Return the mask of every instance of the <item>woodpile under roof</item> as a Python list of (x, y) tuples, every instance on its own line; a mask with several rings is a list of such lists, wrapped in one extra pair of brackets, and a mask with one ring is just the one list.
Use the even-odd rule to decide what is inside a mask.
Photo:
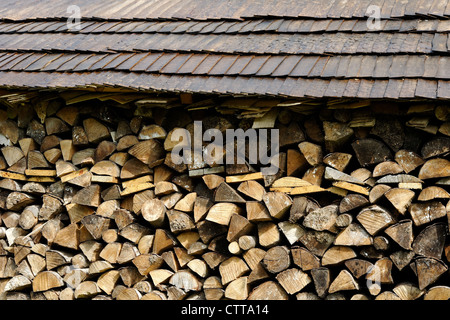
[[(440, 104), (371, 102), (357, 104), (316, 104), (313, 110), (272, 106), (269, 111), (246, 113), (244, 106), (250, 104), (249, 99), (209, 96), (156, 96), (68, 91), (60, 94), (40, 92), (31, 97), (19, 93), (1, 97), (6, 105), (0, 113), (0, 213), (0, 285), (1, 297), (8, 299), (239, 299), (447, 299), (449, 251), (448, 232), (450, 159), (449, 107)], [(279, 129), (279, 169), (274, 175), (262, 175), (262, 163), (250, 164), (248, 154), (244, 164), (174, 163), (171, 151), (175, 145), (170, 136), (176, 128), (184, 128), (195, 135), (194, 120), (202, 119), (203, 131), (214, 128), (224, 133), (231, 129)], [(266, 100), (262, 98), (250, 103), (263, 105)], [(279, 99), (278, 104), (289, 103)]]
[[(333, 0), (217, 1), (212, 7), (209, 0), (77, 1), (81, 19), (77, 28), (70, 28), (72, 0), (38, 1), (39, 9), (26, 2), (4, 0), (0, 12), (0, 299), (21, 300), (220, 300), (449, 300), (450, 294), (448, 265), (450, 261), (449, 229), (450, 217), (450, 57), (450, 0), (362, 1)], [(193, 163), (176, 162), (171, 155), (179, 140), (171, 141), (178, 128), (194, 139), (197, 120), (202, 124), (200, 136), (210, 128), (218, 132), (255, 130), (259, 135), (269, 128), (278, 130), (279, 153), (266, 141), (277, 165), (275, 174), (264, 174), (267, 162), (253, 160), (247, 144), (236, 144), (245, 163), (207, 162), (188, 146)], [(373, 6), (380, 8), (379, 25), (375, 30), (368, 23)], [(206, 153), (209, 141), (202, 141), (200, 153)]]

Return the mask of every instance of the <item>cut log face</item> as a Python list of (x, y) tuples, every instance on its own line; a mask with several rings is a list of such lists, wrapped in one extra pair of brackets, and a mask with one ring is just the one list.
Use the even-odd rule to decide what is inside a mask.
[(412, 220), (403, 220), (393, 225), (392, 225), (385, 230), (385, 233), (389, 236), (398, 244), (403, 248), (407, 250), (412, 250), (413, 235)]
[(359, 289), (359, 285), (358, 284), (350, 273), (346, 270), (342, 270), (339, 274), (333, 281), (330, 285), (329, 289), (328, 290), (329, 293), (333, 293), (341, 291), (353, 290), (357, 290)]
[(418, 255), (437, 259), (441, 259), (442, 254), (444, 247), (446, 231), (446, 226), (440, 223), (436, 223), (427, 227), (420, 232), (415, 239), (412, 245), (413, 251)]
[(369, 202), (365, 196), (357, 194), (349, 194), (342, 199), (339, 205), (339, 211), (340, 213), (344, 213), (352, 210), (358, 208), (365, 206), (369, 204)]
[(335, 224), (338, 210), (338, 206), (334, 205), (330, 205), (313, 211), (306, 216), (303, 221), (303, 225), (308, 228), (319, 231), (323, 231), (326, 230), (331, 232), (336, 231)]
[(391, 203), (401, 214), (405, 214), (405, 213), (410, 205), (411, 205), (412, 201), (415, 196), (415, 192), (411, 190), (399, 188), (394, 188), (389, 190), (384, 194), (385, 196)]
[(399, 150), (395, 155), (395, 160), (402, 168), (407, 174), (414, 170), (420, 166), (424, 163), (424, 161), (420, 156), (415, 153), (411, 151), (405, 150)]
[(372, 205), (368, 207), (360, 211), (360, 212), (356, 218), (367, 231), (371, 235), (376, 235), (379, 231), (396, 222), (395, 218), (385, 209), (377, 205)]
[(445, 159), (439, 158), (434, 158), (436, 159), (431, 159), (425, 162), (421, 168), (419, 172), (418, 179), (422, 179), (441, 178), (450, 176), (450, 161)]
[(298, 146), (301, 152), (307, 161), (311, 166), (315, 166), (323, 162), (323, 155), (322, 148), (318, 145), (308, 142), (304, 141), (306, 142), (301, 142)]
[(333, 168), (342, 172), (346, 169), (349, 164), (351, 159), (352, 159), (352, 155), (347, 153), (338, 152), (334, 152), (325, 156), (323, 160), (324, 164), (328, 165), (328, 166)]
[(446, 216), (447, 212), (446, 208), (444, 206), (441, 202), (437, 201), (428, 201), (424, 203), (416, 203), (412, 204), (409, 208), (409, 213), (410, 213), (415, 225), (418, 226), (428, 223), (442, 217)]
[(431, 258), (419, 258), (414, 261), (415, 265), (416, 272), (418, 279), (419, 289), (422, 290), (432, 284), (443, 274), (448, 271), (448, 266), (443, 262), (439, 260)]
[(263, 196), (263, 200), (271, 216), (280, 220), (285, 214), (292, 204), (292, 200), (286, 194), (279, 192), (268, 192)]

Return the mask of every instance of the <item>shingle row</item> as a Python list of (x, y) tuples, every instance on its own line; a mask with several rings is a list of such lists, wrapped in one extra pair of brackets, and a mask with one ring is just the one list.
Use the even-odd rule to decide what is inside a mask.
[(71, 0), (42, 0), (36, 3), (40, 8), (33, 7), (29, 1), (3, 0), (0, 10), (0, 18), (15, 20), (20, 20), (36, 18), (56, 18), (69, 17), (73, 12), (67, 11), (68, 7), (75, 4), (81, 8), (82, 16), (88, 18), (117, 19), (236, 19), (260, 17), (305, 17), (321, 19), (330, 18), (359, 18), (367, 16), (368, 9), (372, 6), (378, 6), (382, 18), (396, 18), (412, 16), (422, 16), (441, 17), (450, 16), (450, 9), (449, 0), (391, 0), (387, 1), (381, 0), (348, 1), (342, 0), (216, 0), (212, 6), (210, 0), (152, 0), (146, 1), (124, 0), (111, 0), (107, 2), (100, 0), (79, 0), (75, 2)]
[(238, 34), (233, 35), (195, 34), (82, 34), (33, 34), (29, 33), (19, 34), (6, 34), (0, 35), (0, 50), (5, 51), (63, 51), (103, 53), (113, 52), (160, 51), (209, 53), (209, 52), (229, 54), (342, 54), (430, 54), (434, 53), (447, 54), (450, 50), (450, 33), (349, 33), (339, 32), (337, 33), (309, 34), (250, 34), (246, 35)]
[(450, 79), (450, 56), (410, 55), (386, 55), (382, 56), (368, 55), (321, 56), (313, 55), (241, 55), (157, 53), (124, 53), (102, 54), (72, 53), (4, 53), (0, 55), (0, 71), (17, 71), (68, 72), (119, 71), (204, 76), (236, 76), (281, 77), (330, 78), (363, 78), (384, 79), (407, 78)]
[(221, 34), (252, 33), (307, 33), (330, 32), (352, 32), (356, 33), (365, 32), (450, 32), (450, 20), (432, 19), (411, 19), (405, 20), (395, 19), (391, 20), (381, 19), (378, 26), (373, 25), (367, 18), (361, 19), (277, 19), (268, 18), (239, 21), (216, 20), (200, 21), (196, 20), (188, 21), (183, 20), (177, 21), (98, 21), (90, 20), (81, 22), (78, 28), (74, 28), (65, 21), (42, 21), (0, 22), (0, 33), (59, 33), (64, 32), (87, 33), (155, 33)]
[(139, 90), (171, 91), (180, 92), (234, 94), (285, 96), (299, 98), (350, 98), (373, 99), (412, 99), (416, 98), (439, 99), (450, 99), (450, 81), (444, 80), (404, 79), (377, 80), (357, 79), (309, 79), (301, 78), (239, 77), (220, 76), (202, 77), (140, 73), (114, 72), (103, 73), (99, 72), (81, 73), (50, 73), (44, 77), (38, 72), (29, 73), (8, 71), (0, 71), (0, 86), (8, 88), (45, 88), (56, 89), (91, 86), (110, 87), (124, 87)]

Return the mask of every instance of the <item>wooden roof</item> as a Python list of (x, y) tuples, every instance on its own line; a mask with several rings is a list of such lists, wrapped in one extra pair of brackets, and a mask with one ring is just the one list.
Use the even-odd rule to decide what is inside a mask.
[[(201, 93), (248, 94), (321, 98), (411, 98), (450, 99), (450, 0), (271, 0), (221, 0), (212, 2), (208, 0), (184, 0), (112, 1), (86, 0), (34, 1), (31, 7), (28, 2), (4, 0), (0, 12), (0, 87), (65, 88), (84, 86), (113, 86), (137, 89)], [(78, 5), (82, 16), (80, 29), (68, 30), (67, 18), (72, 14), (66, 10), (72, 4)], [(381, 15), (380, 28), (371, 30), (366, 12), (370, 5), (378, 5)]]

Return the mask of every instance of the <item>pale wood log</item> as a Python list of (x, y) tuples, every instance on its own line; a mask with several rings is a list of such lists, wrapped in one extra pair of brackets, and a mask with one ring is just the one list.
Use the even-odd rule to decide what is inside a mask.
[(202, 176), (202, 178), (208, 188), (212, 190), (213, 189), (217, 188), (221, 183), (225, 181), (225, 180), (223, 177), (216, 174), (210, 174)]
[(150, 168), (145, 164), (139, 160), (134, 158), (133, 158), (126, 161), (121, 170), (120, 177), (122, 179), (131, 179), (150, 174)]
[(310, 283), (311, 279), (308, 274), (296, 268), (291, 268), (281, 272), (277, 274), (276, 279), (285, 290), (289, 294), (294, 294), (300, 291)]
[(351, 183), (343, 181), (335, 181), (337, 182), (333, 182), (333, 186), (350, 191), (362, 194), (367, 196), (369, 195), (369, 191), (367, 188)]
[(92, 281), (85, 281), (81, 283), (80, 283), (75, 290), (74, 295), (75, 299), (84, 299), (91, 298), (101, 293), (101, 291), (96, 282)]
[(386, 161), (376, 165), (373, 171), (373, 177), (378, 177), (393, 174), (398, 174), (403, 172), (404, 171), (402, 167), (397, 163), (392, 161)]
[(418, 178), (421, 179), (439, 178), (446, 177), (450, 176), (450, 161), (442, 158), (436, 158), (428, 160), (424, 163), (419, 172)]
[(22, 187), (22, 191), (28, 193), (42, 195), (46, 193), (46, 189), (42, 183), (34, 182), (28, 182)]
[(325, 164), (333, 168), (342, 172), (346, 169), (352, 157), (352, 155), (347, 153), (338, 152), (334, 152), (325, 156), (323, 159), (324, 164)]
[(326, 251), (322, 257), (321, 264), (322, 266), (333, 265), (339, 264), (346, 260), (356, 258), (356, 253), (350, 247), (342, 246), (334, 246), (332, 247)]
[(136, 144), (128, 150), (128, 153), (151, 167), (153, 167), (159, 164), (164, 160), (165, 154), (164, 148), (162, 146), (159, 142), (153, 139), (148, 139), (150, 140), (145, 140), (140, 142)]
[(446, 286), (434, 286), (427, 291), (424, 296), (424, 300), (448, 300), (450, 297), (450, 288)]
[(60, 159), (62, 154), (60, 149), (56, 148), (51, 148), (53, 149), (46, 150), (43, 154), (45, 158), (49, 163), (54, 164)]
[(61, 287), (64, 285), (64, 281), (58, 273), (54, 271), (43, 271), (38, 274), (33, 280), (32, 284), (33, 290), (33, 292), (40, 292), (49, 290), (55, 288)]
[(307, 271), (315, 269), (320, 267), (320, 261), (318, 257), (317, 257), (311, 252), (305, 248), (296, 246), (291, 248), (291, 253), (293, 261), (293, 263), (300, 267), (302, 271)]
[(85, 256), (86, 256), (89, 261), (96, 261), (99, 257), (99, 255), (102, 249), (103, 249), (103, 245), (100, 243), (96, 241), (90, 240), (83, 242), (79, 244), (80, 249)]
[(154, 237), (153, 246), (153, 253), (160, 254), (164, 251), (168, 250), (176, 245), (176, 241), (174, 237), (167, 231), (163, 229), (156, 229)]
[(91, 168), (90, 172), (98, 175), (102, 175), (114, 177), (119, 177), (120, 175), (120, 169), (118, 165), (111, 161), (107, 160), (103, 160), (98, 162)]
[(115, 270), (110, 270), (100, 275), (97, 281), (97, 285), (99, 289), (100, 289), (104, 292), (109, 295), (111, 295), (120, 277), (119, 271)]
[(222, 284), (219, 277), (215, 276), (211, 276), (206, 279), (205, 280), (203, 284), (203, 289), (205, 296), (206, 300), (220, 300), (224, 296), (224, 292)]
[(81, 222), (94, 239), (100, 239), (104, 231), (110, 228), (111, 223), (111, 219), (96, 215), (92, 214), (94, 215), (89, 215), (82, 218)]
[(257, 239), (255, 236), (249, 235), (244, 235), (239, 237), (238, 242), (239, 247), (243, 250), (246, 251), (255, 247), (257, 243)]
[(360, 211), (356, 218), (367, 231), (371, 235), (376, 235), (380, 231), (390, 225), (395, 223), (396, 219), (385, 209), (377, 205), (372, 205), (365, 208)]
[(248, 296), (248, 300), (287, 300), (290, 298), (286, 292), (279, 284), (274, 281), (267, 281), (254, 288)]
[(372, 188), (369, 193), (369, 200), (372, 204), (377, 202), (385, 193), (391, 189), (391, 187), (387, 185), (383, 184), (378, 184)]
[(42, 153), (36, 150), (32, 150), (28, 152), (27, 159), (27, 169), (32, 169), (49, 168), (50, 166), (49, 164)]
[(12, 192), (7, 196), (6, 201), (6, 209), (14, 211), (19, 211), (35, 202), (35, 198), (31, 196), (24, 193), (18, 192)]
[(403, 248), (407, 250), (412, 250), (413, 235), (412, 222), (411, 220), (403, 220), (393, 225), (392, 225), (385, 230), (385, 233), (390, 236), (393, 240)]
[(95, 164), (95, 159), (94, 161), (95, 155), (95, 149), (93, 148), (88, 148), (77, 151), (73, 154), (72, 159), (72, 163), (77, 166), (79, 165), (86, 166), (90, 166)]
[(360, 225), (356, 223), (351, 223), (350, 225), (338, 234), (334, 242), (335, 245), (354, 246), (359, 246), (372, 245), (373, 240), (369, 233)]
[(221, 277), (222, 284), (225, 285), (234, 280), (242, 276), (250, 270), (246, 263), (238, 257), (234, 256), (229, 258), (221, 263), (219, 267), (219, 270)]
[(197, 197), (197, 193), (195, 192), (191, 192), (186, 195), (179, 201), (177, 203), (174, 208), (176, 210), (186, 212), (192, 212), (194, 209), (195, 202)]
[(171, 232), (175, 234), (186, 231), (189, 231), (195, 229), (195, 225), (193, 220), (187, 213), (175, 210), (170, 210), (166, 212), (166, 216), (168, 217), (169, 225)]
[(288, 221), (282, 221), (278, 223), (278, 226), (281, 231), (285, 237), (291, 245), (298, 241), (303, 235), (305, 231), (301, 226), (295, 223), (292, 223)]
[(325, 169), (324, 176), (325, 179), (335, 181), (343, 181), (351, 183), (359, 184), (360, 185), (364, 185), (364, 181), (354, 177), (348, 174), (346, 174), (338, 170), (334, 169), (330, 167), (326, 167)]
[(102, 216), (108, 218), (114, 218), (115, 211), (120, 209), (120, 205), (119, 201), (115, 200), (104, 200), (97, 208), (95, 212), (97, 215)]
[(6, 147), (1, 148), (2, 153), (5, 160), (9, 167), (13, 166), (15, 164), (24, 157), (24, 153), (22, 151), (19, 147), (10, 146), (6, 146)]
[(256, 181), (252, 180), (248, 180), (250, 181), (245, 181), (241, 183), (237, 189), (240, 192), (248, 196), (257, 201), (262, 201), (263, 196), (266, 192), (264, 188), (261, 184)]
[(409, 282), (404, 282), (394, 287), (393, 291), (396, 296), (401, 300), (413, 300), (417, 299), (422, 296), (424, 292), (417, 287), (416, 285)]
[(144, 219), (149, 222), (152, 226), (156, 227), (160, 227), (163, 223), (165, 218), (166, 213), (166, 209), (162, 201), (158, 199), (152, 199), (144, 202), (141, 208), (141, 213)]
[(280, 219), (287, 213), (292, 204), (292, 199), (284, 193), (278, 192), (268, 192), (263, 196), (263, 200), (271, 216), (275, 218)]
[(337, 216), (336, 221), (335, 223), (337, 227), (342, 228), (344, 228), (348, 226), (352, 223), (353, 219), (353, 217), (351, 214), (345, 213)]
[(350, 273), (346, 270), (342, 270), (330, 285), (328, 291), (329, 293), (333, 293), (341, 291), (354, 290), (359, 290), (359, 286), (358, 284)]
[(79, 245), (80, 238), (79, 237), (79, 227), (76, 223), (72, 223), (66, 227), (59, 230), (54, 239), (53, 242), (54, 243), (63, 247), (76, 250), (78, 249)]
[(231, 299), (234, 300), (244, 300), (248, 298), (250, 287), (248, 281), (248, 277), (241, 277), (239, 278), (234, 280), (229, 283), (226, 287), (224, 294), (225, 298)]
[(450, 193), (449, 193), (444, 189), (440, 187), (436, 186), (431, 186), (422, 190), (419, 195), (417, 200), (421, 201), (425, 201), (437, 199), (449, 199), (450, 197)]
[(260, 248), (251, 248), (243, 254), (243, 257), (245, 261), (250, 268), (251, 270), (255, 270), (260, 264), (266, 253), (267, 252)]
[(444, 206), (441, 202), (437, 201), (428, 201), (423, 203), (413, 203), (408, 209), (409, 213), (410, 213), (415, 225), (418, 226), (428, 223), (442, 217), (446, 216), (447, 212), (446, 208)]
[(208, 213), (206, 217), (206, 220), (222, 225), (229, 225), (230, 220), (232, 215), (235, 214), (240, 214), (242, 213), (242, 209), (235, 204), (233, 203), (220, 202), (222, 203), (217, 203), (210, 208)]
[[(37, 148), (37, 145), (35, 141), (31, 138), (24, 138), (19, 140), (19, 145), (25, 157), (26, 156), (27, 156), (29, 151), (38, 149)], [(3, 160), (5, 160), (4, 158)]]
[(323, 158), (323, 154), (321, 146), (305, 141), (306, 142), (301, 142), (298, 146), (301, 152), (307, 161), (311, 166), (315, 166), (321, 163), (322, 163)]
[(276, 224), (271, 222), (261, 222), (257, 224), (258, 234), (258, 240), (260, 245), (264, 248), (269, 248), (278, 244), (281, 240), (281, 236)]
[(383, 195), (391, 202), (391, 203), (401, 214), (405, 214), (405, 213), (410, 205), (411, 205), (412, 201), (415, 196), (415, 192), (407, 189), (394, 188), (389, 190)]
[(246, 203), (246, 207), (247, 217), (249, 221), (254, 222), (258, 222), (271, 221), (272, 219), (269, 212), (264, 204), (260, 202), (252, 201), (247, 201)]

